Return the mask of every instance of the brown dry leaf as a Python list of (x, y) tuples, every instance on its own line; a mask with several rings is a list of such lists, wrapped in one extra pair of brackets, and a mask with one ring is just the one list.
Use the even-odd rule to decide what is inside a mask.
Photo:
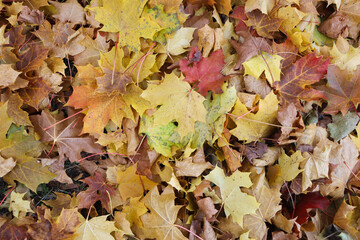
[(253, 193), (256, 199), (260, 204), (259, 208), (257, 211), (257, 215), (262, 217), (266, 221), (270, 222), (270, 219), (274, 217), (277, 212), (281, 210), (281, 208), (282, 208), (280, 204), (281, 200), (280, 186), (274, 187), (270, 187), (265, 176), (265, 172), (260, 173), (262, 174), (256, 176), (256, 181), (255, 179), (254, 184), (252, 187)]
[(320, 191), (322, 195), (327, 196), (329, 195), (336, 198), (344, 197), (344, 191), (346, 187), (347, 182), (352, 173), (350, 169), (353, 169), (358, 160), (359, 152), (354, 142), (348, 137), (346, 137), (340, 141), (339, 146), (332, 151), (331, 161), (329, 177), (331, 179), (331, 183), (324, 185), (320, 185)]
[(274, 225), (280, 229), (288, 233), (291, 233), (296, 219), (290, 219), (286, 218), (280, 211), (278, 212), (277, 212), (275, 216), (271, 220)]
[(40, 45), (34, 45), (22, 54), (19, 56), (19, 60), (16, 64), (17, 71), (18, 70), (23, 72), (27, 72), (33, 70), (34, 70), (41, 66), (46, 58), (47, 58), (48, 53), (48, 49), (45, 48)]
[(239, 56), (239, 58), (235, 66), (235, 70), (243, 69), (242, 68), (242, 63), (248, 60), (254, 56), (258, 55), (259, 51), (263, 51), (271, 53), (272, 51), (271, 47), (270, 46), (265, 39), (259, 37), (255, 37), (251, 36), (248, 32), (241, 32), (238, 34), (244, 38), (243, 42), (240, 42), (232, 39), (228, 40), (235, 49)]
[(212, 219), (214, 215), (219, 211), (215, 208), (214, 203), (210, 197), (207, 197), (197, 200), (197, 205), (198, 205), (200, 210), (205, 214), (207, 220), (208, 220)]
[[(334, 224), (347, 231), (348, 232), (353, 236), (357, 237), (357, 239), (360, 235), (360, 233), (356, 222), (357, 220), (357, 215), (359, 211), (358, 206), (354, 206), (347, 204), (345, 200), (341, 203), (341, 204), (336, 213), (334, 217)], [(357, 196), (357, 201), (358, 203), (359, 199)]]
[(213, 166), (211, 163), (203, 161), (201, 162), (194, 162), (194, 158), (193, 157), (189, 157), (179, 161), (181, 160), (176, 160), (175, 165), (175, 174), (177, 177), (184, 176), (197, 177), (201, 175), (206, 169), (213, 168)]
[(318, 30), (318, 31), (331, 38), (337, 39), (340, 36), (344, 38), (348, 37), (348, 29), (347, 25), (349, 21), (349, 19), (345, 16), (344, 16), (342, 12), (335, 12), (323, 22), (319, 25)]
[(248, 214), (244, 216), (244, 230), (249, 231), (249, 237), (252, 238), (259, 239), (263, 239), (264, 237), (267, 233), (267, 227), (260, 214)]
[(21, 126), (21, 125), (30, 126), (32, 125), (28, 114), (23, 110), (21, 108), (23, 105), (23, 101), (17, 93), (12, 93), (9, 98), (7, 113), (13, 120), (16, 125)]
[(273, 52), (283, 58), (281, 61), (281, 69), (282, 71), (287, 68), (291, 66), (291, 64), (295, 62), (298, 56), (298, 48), (292, 43), (290, 39), (288, 39), (283, 43), (281, 44), (277, 44), (275, 41), (272, 45)]
[(26, 78), (27, 81), (29, 81), (28, 86), (25, 88), (19, 90), (18, 92), (24, 103), (25, 103), (37, 109), (39, 108), (39, 105), (42, 100), (47, 97), (52, 90), (52, 89), (49, 85), (43, 78), (39, 77), (34, 77), (30, 78)]
[(103, 71), (105, 75), (101, 77), (96, 78), (98, 87), (96, 90), (97, 92), (110, 94), (115, 91), (119, 92), (123, 94), (124, 94), (126, 90), (126, 86), (133, 81), (131, 77), (126, 74), (117, 71), (113, 69), (102, 68)]
[(55, 1), (50, 1), (51, 5), (53, 5), (57, 11), (57, 14), (53, 15), (54, 18), (58, 19), (63, 23), (67, 22), (71, 22), (73, 24), (85, 24), (85, 17), (84, 8), (79, 4), (77, 0), (68, 0), (65, 2), (60, 3)]
[(79, 214), (77, 209), (63, 209), (59, 217), (56, 218), (56, 220), (53, 220), (50, 214), (50, 209), (37, 208), (37, 212), (38, 220), (36, 223), (30, 225), (28, 232), (33, 239), (43, 239), (64, 240), (68, 240), (72, 239), (77, 229), (81, 222), (80, 221)]
[(20, 22), (24, 22), (30, 24), (41, 25), (44, 21), (44, 12), (41, 11), (36, 9), (31, 10), (29, 7), (25, 6), (24, 6), (19, 15), (17, 20)]
[(281, 135), (278, 140), (278, 143), (282, 145), (284, 144), (288, 144), (294, 142), (296, 142), (297, 138), (301, 136), (305, 128), (303, 120), (300, 114), (297, 110), (295, 106), (291, 102), (291, 104), (284, 106), (281, 105), (279, 108), (277, 118), (279, 122), (282, 125), (281, 130)]
[(22, 73), (17, 71), (16, 71), (12, 68), (12, 64), (1, 64), (0, 67), (0, 73), (2, 77), (0, 81), (0, 86), (1, 88), (6, 87), (15, 83), (16, 78)]
[(79, 43), (85, 47), (85, 50), (74, 56), (74, 62), (76, 65), (80, 65), (84, 66), (88, 64), (90, 64), (94, 67), (95, 67), (99, 66), (98, 61), (99, 59), (100, 61), (100, 53), (104, 53), (108, 51), (109, 44), (106, 40), (106, 36), (101, 36), (103, 35), (98, 34), (96, 38), (92, 39), (89, 35), (84, 36), (86, 37)]
[(85, 191), (80, 192), (77, 196), (79, 199), (79, 208), (90, 208), (96, 202), (100, 200), (102, 204), (103, 207), (109, 212), (111, 212), (113, 207), (117, 207), (110, 204), (111, 196), (115, 195), (116, 190), (110, 185), (105, 181), (105, 180), (99, 173), (95, 172), (95, 176), (91, 176), (82, 180), (85, 183), (89, 185), (89, 188)]
[(35, 128), (35, 130), (40, 136), (40, 141), (45, 142), (50, 142), (58, 147), (59, 155), (61, 160), (65, 159), (65, 156), (68, 157), (71, 162), (75, 162), (81, 159), (81, 153), (82, 151), (90, 153), (98, 153), (102, 151), (102, 147), (94, 142), (94, 138), (90, 136), (80, 136), (82, 129), (82, 123), (81, 121), (83, 117), (80, 115), (75, 116), (65, 121), (57, 123), (63, 119), (63, 114), (58, 112), (58, 114), (43, 110), (41, 115), (35, 115), (31, 116), (31, 120)]
[(278, 31), (281, 23), (283, 19), (277, 18), (271, 18), (271, 17), (267, 15), (262, 13), (258, 10), (255, 10), (251, 12), (246, 14), (248, 18), (248, 20), (244, 21), (248, 27), (254, 27), (257, 33), (262, 37), (273, 39), (273, 36), (274, 32)]
[(216, 240), (217, 238), (217, 237), (212, 225), (208, 222), (206, 218), (203, 219), (204, 223), (202, 237), (203, 235), (204, 239), (209, 240)]
[(55, 217), (59, 216), (64, 209), (70, 209), (70, 206), (72, 197), (71, 195), (59, 192), (56, 193), (57, 198), (53, 200), (49, 200), (45, 201), (46, 204), (52, 207), (51, 214), (54, 218)]
[(256, 78), (251, 75), (245, 75), (244, 78), (244, 82), (246, 91), (252, 93), (260, 95), (263, 100), (269, 93), (270, 93), (271, 89), (266, 80), (266, 79), (259, 78), (259, 79)]
[(304, 169), (303, 173), (303, 177), (302, 188), (304, 192), (307, 188), (312, 186), (312, 180), (315, 180), (321, 178), (328, 178), (329, 166), (329, 155), (331, 150), (331, 146), (327, 145), (325, 145), (320, 147), (316, 146), (313, 152), (313, 154), (311, 154), (307, 152), (303, 153), (303, 156), (306, 160), (303, 161), (301, 165), (303, 166), (302, 168)]
[(16, 165), (16, 163), (14, 159), (12, 158), (11, 157), (6, 159), (1, 156), (0, 157), (0, 167), (1, 165), (0, 172), (0, 177), (2, 177), (4, 176), (12, 170)]

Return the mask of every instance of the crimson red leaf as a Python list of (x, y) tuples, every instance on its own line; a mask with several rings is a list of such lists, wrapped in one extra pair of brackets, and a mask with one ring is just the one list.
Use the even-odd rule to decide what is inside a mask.
[(296, 222), (300, 224), (300, 225), (306, 222), (309, 216), (307, 209), (319, 208), (323, 211), (325, 211), (328, 207), (330, 205), (330, 201), (325, 197), (321, 196), (319, 192), (311, 192), (302, 197), (300, 201), (297, 202), (295, 210), (295, 216), (297, 216)]
[(215, 93), (222, 93), (221, 86), (228, 78), (222, 75), (221, 70), (225, 64), (224, 57), (222, 50), (218, 50), (213, 52), (210, 56), (206, 58), (202, 58), (201, 53), (197, 49), (193, 48), (190, 53), (189, 60), (180, 60), (180, 68), (186, 77), (185, 77), (184, 81), (191, 83), (198, 83), (198, 88), (201, 95), (205, 96), (209, 90), (213, 91)]
[(239, 20), (239, 21), (235, 29), (236, 32), (241, 31), (247, 31), (248, 29), (248, 28), (244, 21), (248, 19), (245, 13), (245, 7), (243, 6), (237, 6), (233, 11), (233, 13), (229, 16), (231, 17)]

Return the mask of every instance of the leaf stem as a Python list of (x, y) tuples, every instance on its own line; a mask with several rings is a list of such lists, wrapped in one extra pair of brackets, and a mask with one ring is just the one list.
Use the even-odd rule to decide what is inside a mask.
[(80, 113), (81, 113), (88, 109), (89, 108), (86, 108), (76, 113), (69, 116), (68, 117), (61, 120), (43, 129), (45, 131), (58, 124), (65, 121), (74, 116), (79, 114)]
[(186, 231), (191, 234), (198, 238), (198, 239), (203, 240), (205, 240), (193, 232), (182, 226), (177, 224), (174, 224), (174, 226), (175, 226)]
[(13, 186), (6, 194), (0, 203), (0, 207), (2, 204), (11, 192), (14, 190), (15, 186)]

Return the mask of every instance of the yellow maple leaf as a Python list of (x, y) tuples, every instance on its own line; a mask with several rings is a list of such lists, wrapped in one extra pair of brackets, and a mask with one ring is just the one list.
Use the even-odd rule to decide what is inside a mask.
[(226, 216), (231, 215), (233, 220), (241, 226), (243, 226), (243, 219), (244, 215), (249, 214), (254, 214), (259, 207), (260, 204), (256, 201), (255, 197), (249, 195), (245, 193), (241, 192), (240, 187), (251, 187), (252, 183), (249, 176), (251, 174), (248, 172), (241, 172), (237, 170), (229, 177), (225, 176), (224, 171), (220, 168), (216, 166), (205, 178), (205, 179), (210, 181), (217, 185), (220, 188), (221, 196), (224, 206)]
[(153, 107), (160, 105), (162, 106), (154, 113), (154, 125), (164, 126), (173, 121), (177, 121), (178, 125), (177, 130), (181, 138), (189, 134), (194, 132), (195, 121), (206, 122), (206, 110), (203, 104), (205, 98), (195, 91), (191, 91), (191, 87), (187, 82), (183, 81), (183, 77), (179, 78), (173, 73), (169, 75), (166, 75), (164, 81), (159, 85), (150, 85), (140, 96), (152, 103)]
[(160, 195), (156, 187), (151, 190), (145, 197), (143, 201), (148, 208), (150, 209), (150, 213), (141, 216), (141, 219), (144, 224), (144, 238), (166, 239), (177, 240), (186, 240), (186, 239), (176, 225), (175, 222), (177, 219), (178, 212), (183, 206), (174, 204), (175, 196), (172, 187), (168, 186), (164, 190), (162, 194)]
[(242, 102), (238, 99), (237, 99), (231, 118), (233, 119), (237, 126), (236, 128), (231, 130), (230, 133), (235, 136), (240, 140), (244, 140), (247, 142), (257, 141), (260, 137), (266, 137), (273, 129), (272, 124), (276, 122), (278, 107), (278, 101), (276, 95), (272, 92), (262, 100), (260, 100), (259, 106), (259, 110), (255, 114), (250, 112)]
[(77, 240), (100, 240), (98, 239), (105, 240), (114, 240), (114, 238), (110, 233), (118, 230), (115, 226), (115, 222), (111, 221), (107, 221), (106, 219), (109, 215), (105, 215), (101, 216), (95, 217), (89, 220), (87, 219), (80, 225), (76, 232), (79, 235), (74, 239)]
[[(117, 170), (117, 181), (119, 184), (118, 188), (120, 192), (122, 198), (125, 202), (129, 197), (137, 197), (142, 196), (143, 192), (143, 190), (142, 186), (144, 186), (145, 190), (149, 190), (153, 188), (153, 187), (157, 185), (155, 182), (153, 182), (144, 176), (139, 176), (136, 172), (134, 165), (131, 166), (124, 171)], [(140, 180), (141, 177), (141, 182)]]
[(283, 19), (281, 25), (287, 33), (291, 33), (292, 29), (297, 25), (300, 23), (300, 22), (307, 14), (300, 11), (296, 8), (290, 5), (287, 6), (279, 9), (279, 10), (276, 16), (279, 18)]
[(280, 63), (283, 58), (281, 56), (274, 54), (270, 54), (266, 52), (262, 52), (262, 55), (260, 55), (253, 57), (247, 61), (243, 63), (244, 68), (245, 70), (245, 74), (247, 74), (253, 76), (258, 79), (263, 72), (265, 72), (265, 74), (266, 78), (271, 85), (276, 81), (280, 81), (281, 68), (280, 67), (281, 63)]
[(22, 212), (26, 213), (27, 212), (33, 212), (33, 211), (30, 206), (30, 201), (28, 200), (23, 200), (23, 198), (26, 193), (20, 193), (12, 192), (10, 196), (10, 200), (9, 211), (12, 211), (14, 216), (18, 218), (19, 217), (19, 213)]
[(94, 7), (89, 9), (95, 12), (95, 19), (104, 25), (101, 30), (107, 32), (119, 32), (119, 44), (122, 46), (128, 46), (130, 50), (137, 52), (140, 48), (140, 37), (152, 39), (154, 35), (157, 31), (161, 30), (160, 26), (155, 22), (151, 21), (148, 17), (142, 17), (141, 15), (147, 0), (136, 0), (132, 1), (124, 0), (108, 0), (103, 2), (103, 7)]
[(332, 63), (339, 67), (340, 69), (349, 71), (350, 72), (354, 71), (360, 63), (360, 48), (355, 48), (348, 43), (348, 41), (340, 36), (329, 52), (331, 57), (331, 63)]
[(126, 214), (126, 218), (130, 223), (131, 225), (135, 225), (142, 228), (143, 226), (143, 224), (141, 220), (140, 221), (140, 216), (145, 215), (143, 214), (147, 213), (147, 208), (146, 208), (144, 203), (140, 201), (140, 198), (142, 197), (131, 197), (130, 200), (129, 205), (123, 206), (123, 210), (122, 212)]
[(279, 161), (279, 165), (281, 170), (280, 172), (281, 182), (286, 181), (292, 181), (297, 175), (303, 171), (304, 170), (299, 169), (299, 164), (306, 159), (301, 155), (301, 151), (297, 151), (289, 157), (282, 148), (282, 153), (278, 161)]

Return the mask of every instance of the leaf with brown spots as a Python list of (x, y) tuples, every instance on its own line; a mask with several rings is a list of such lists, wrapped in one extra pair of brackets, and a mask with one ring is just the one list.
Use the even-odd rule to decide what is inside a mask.
[(299, 100), (313, 100), (317, 99), (324, 98), (324, 94), (320, 91), (310, 87), (310, 85), (320, 81), (325, 75), (330, 61), (329, 59), (325, 60), (326, 61), (322, 60), (322, 57), (317, 57), (314, 52), (301, 58), (283, 72), (283, 75), (280, 81), (275, 82), (275, 86), (277, 90), (280, 95), (280, 104), (285, 105), (293, 103), (297, 108), (302, 109), (302, 107)]

